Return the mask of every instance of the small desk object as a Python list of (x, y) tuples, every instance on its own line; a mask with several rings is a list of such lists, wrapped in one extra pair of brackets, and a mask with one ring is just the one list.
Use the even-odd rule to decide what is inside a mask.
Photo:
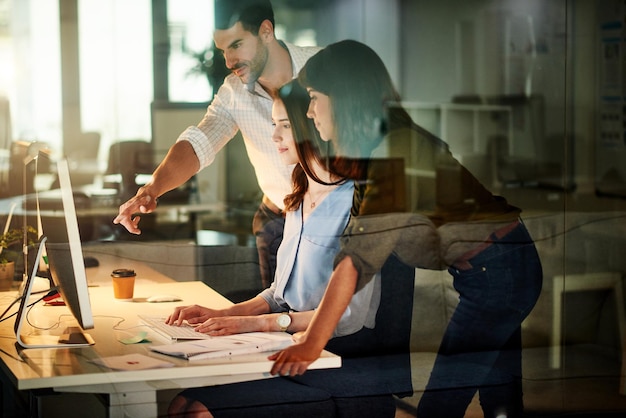
[[(218, 308), (230, 306), (231, 302), (201, 282), (167, 282), (160, 277), (155, 281), (141, 279), (136, 282), (133, 302), (115, 300), (109, 277), (91, 277), (89, 290), (95, 325), (89, 332), (95, 341), (93, 346), (73, 348), (20, 349), (16, 343), (12, 320), (0, 322), (0, 366), (7, 379), (19, 390), (52, 389), (57, 392), (108, 394), (108, 417), (157, 417), (157, 391), (162, 390), (215, 385), (269, 378), (272, 362), (267, 359), (268, 353), (251, 354), (193, 362), (152, 352), (148, 345), (169, 343), (163, 337), (140, 323), (138, 314), (151, 315), (169, 315), (176, 306), (196, 304)], [(39, 332), (61, 332), (73, 319), (65, 306), (45, 306), (39, 303), (28, 313), (28, 321), (39, 328)], [(91, 360), (136, 353), (173, 363), (172, 367), (132, 371), (116, 371), (94, 364)], [(335, 368), (341, 366), (341, 358), (325, 351), (309, 368)], [(182, 298), (181, 302), (155, 303), (145, 302), (148, 297), (155, 294), (174, 294)], [(137, 335), (144, 331), (151, 343), (123, 344), (119, 340)], [(17, 294), (13, 291), (0, 293), (0, 305), (8, 305)], [(49, 331), (40, 330), (53, 325), (60, 325)]]

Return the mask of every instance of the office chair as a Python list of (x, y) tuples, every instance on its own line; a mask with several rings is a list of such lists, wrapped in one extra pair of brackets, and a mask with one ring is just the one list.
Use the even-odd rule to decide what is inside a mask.
[(104, 176), (118, 175), (122, 178), (117, 182), (112, 182), (106, 185), (118, 189), (120, 201), (125, 201), (134, 195), (141, 185), (137, 181), (137, 176), (141, 174), (152, 174), (156, 166), (153, 159), (154, 151), (151, 143), (143, 140), (130, 140), (128, 141), (120, 141), (112, 144), (109, 150), (108, 165)]

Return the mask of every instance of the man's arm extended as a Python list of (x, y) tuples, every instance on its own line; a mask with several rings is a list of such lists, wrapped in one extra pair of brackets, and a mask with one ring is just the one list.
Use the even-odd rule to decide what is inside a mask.
[(177, 141), (170, 149), (164, 159), (155, 170), (150, 181), (138, 190), (136, 195), (120, 206), (118, 216), (113, 220), (113, 224), (122, 224), (129, 232), (140, 235), (141, 231), (138, 227), (140, 216), (133, 216), (142, 213), (150, 213), (156, 208), (157, 198), (169, 191), (183, 184), (198, 172), (200, 165), (192, 145), (187, 141)]

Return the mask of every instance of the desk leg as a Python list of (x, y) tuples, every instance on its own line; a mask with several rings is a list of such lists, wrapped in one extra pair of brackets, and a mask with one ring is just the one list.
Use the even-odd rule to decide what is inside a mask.
[(553, 297), (552, 330), (550, 352), (550, 364), (551, 368), (556, 369), (561, 367), (561, 335), (562, 331), (561, 327), (562, 313), (562, 305), (564, 290), (564, 276), (555, 276), (553, 279)]
[(156, 391), (145, 391), (141, 392), (133, 392), (113, 393), (109, 395), (109, 418), (125, 418), (129, 417), (136, 418), (153, 418), (158, 416), (157, 398)]
[(550, 363), (551, 367), (555, 369), (561, 367), (561, 352), (562, 316), (563, 312), (562, 303), (563, 297), (566, 292), (604, 289), (613, 290), (616, 303), (616, 313), (617, 323), (622, 353), (622, 370), (620, 382), (620, 394), (626, 394), (626, 324), (622, 282), (622, 277), (621, 273), (615, 272), (603, 272), (599, 273), (593, 273), (558, 276), (553, 277), (553, 321)]

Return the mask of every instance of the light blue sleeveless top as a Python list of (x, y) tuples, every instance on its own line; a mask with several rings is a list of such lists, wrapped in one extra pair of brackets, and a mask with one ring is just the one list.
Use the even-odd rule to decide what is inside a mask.
[[(348, 222), (353, 201), (354, 185), (349, 181), (337, 187), (311, 212), (304, 223), (302, 216), (302, 205), (296, 210), (286, 212), (283, 239), (277, 253), (277, 268), (274, 281), (270, 287), (260, 294), (269, 304), (273, 313), (287, 310), (302, 311), (315, 310), (319, 305), (333, 270), (333, 260), (339, 249), (339, 239)], [(358, 331), (364, 326), (372, 329), (375, 324), (375, 317), (380, 299), (380, 277), (379, 273), (365, 287), (356, 293), (338, 325), (334, 336), (348, 335)]]

